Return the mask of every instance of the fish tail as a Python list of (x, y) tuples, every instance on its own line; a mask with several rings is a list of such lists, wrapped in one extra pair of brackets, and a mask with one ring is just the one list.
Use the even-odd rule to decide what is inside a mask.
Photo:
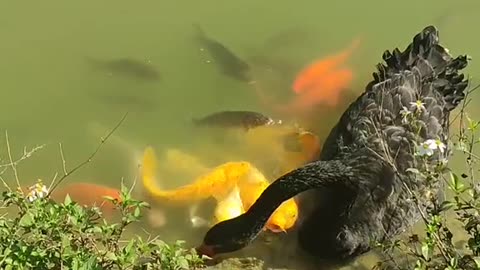
[(157, 168), (156, 156), (152, 147), (149, 146), (145, 149), (143, 157), (141, 174), (142, 176), (142, 182), (143, 186), (148, 193), (155, 197), (164, 197), (165, 192), (160, 189), (156, 184), (156, 177), (155, 173)]
[(174, 190), (163, 190), (157, 186), (156, 182), (156, 177), (155, 173), (157, 170), (157, 160), (156, 156), (152, 147), (147, 147), (144, 152), (142, 167), (142, 183), (146, 191), (153, 197), (163, 202), (181, 204), (189, 203), (203, 199), (206, 197), (203, 193), (199, 192), (197, 185), (193, 184), (180, 187)]

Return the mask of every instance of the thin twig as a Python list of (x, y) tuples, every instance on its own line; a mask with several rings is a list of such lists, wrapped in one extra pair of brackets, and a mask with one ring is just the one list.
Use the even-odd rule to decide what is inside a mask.
[(0, 174), (0, 180), (5, 187), (9, 192), (12, 192), (11, 188), (9, 186), (3, 177), (1, 176), (6, 169), (4, 169)]
[[(15, 165), (12, 157), (11, 152), (8, 135), (8, 131), (6, 129), (5, 134), (7, 150), (10, 162), (11, 167), (14, 173), (15, 178), (17, 185), (18, 188), (21, 189), (20, 181), (19, 180), (18, 173), (16, 167), (16, 163)], [(23, 195), (23, 191), (21, 191), (22, 193)]]
[(64, 155), (63, 146), (62, 148), (62, 144), (60, 141), (59, 145), (59, 149), (62, 161), (62, 164), (64, 175), (67, 175), (66, 162)]
[(24, 160), (31, 157), (34, 153), (42, 149), (45, 145), (46, 144), (40, 145), (36, 146), (29, 151), (26, 150), (26, 148), (24, 148), (23, 156), (13, 162), (9, 162), (4, 164), (0, 164), (0, 168), (8, 168), (12, 166), (12, 164), (15, 165), (17, 165)]
[(49, 191), (48, 195), (46, 196), (50, 196), (53, 191), (54, 190), (55, 190), (58, 185), (62, 183), (65, 179), (76, 171), (92, 161), (93, 159), (112, 134), (119, 128), (126, 118), (128, 114), (128, 112), (127, 112), (110, 132), (104, 137), (103, 137), (95, 150), (86, 160), (75, 167), (69, 171), (66, 172), (53, 186)]

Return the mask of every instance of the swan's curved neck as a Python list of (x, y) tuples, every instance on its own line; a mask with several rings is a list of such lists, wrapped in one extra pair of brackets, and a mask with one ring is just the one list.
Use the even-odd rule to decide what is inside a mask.
[(282, 176), (272, 183), (261, 195), (245, 214), (255, 221), (256, 225), (261, 229), (268, 220), (272, 213), (285, 201), (307, 190), (325, 187), (336, 184), (348, 184), (350, 178), (352, 180), (353, 173), (352, 169), (343, 162), (336, 160), (330, 161), (315, 161), (288, 173)]

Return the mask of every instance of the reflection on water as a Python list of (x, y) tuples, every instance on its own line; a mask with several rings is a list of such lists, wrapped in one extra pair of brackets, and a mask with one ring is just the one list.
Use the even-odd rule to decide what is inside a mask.
[[(480, 1), (457, 1), (454, 10), (448, 1), (406, 1), (394, 6), (386, 1), (353, 1), (346, 6), (343, 2), (308, 1), (296, 2), (243, 1), (229, 2), (206, 1), (183, 3), (178, 1), (134, 3), (130, 1), (72, 2), (53, 1), (31, 2), (27, 8), (17, 0), (0, 3), (0, 31), (2, 38), (0, 45), (0, 120), (2, 131), (8, 129), (14, 154), (21, 155), (23, 147), (46, 143), (46, 148), (19, 166), (19, 176), (24, 182), (33, 183), (37, 178), (51, 179), (55, 173), (63, 170), (57, 142), (62, 142), (68, 167), (74, 167), (93, 151), (100, 139), (126, 111), (130, 111), (129, 117), (102, 150), (88, 166), (74, 175), (70, 181), (99, 183), (118, 188), (121, 178), (135, 180), (140, 156), (145, 146), (152, 145), (159, 153), (172, 149), (181, 149), (202, 159), (202, 163), (212, 167), (231, 160), (248, 159), (264, 170), (267, 177), (273, 178), (280, 154), (278, 148), (247, 146), (243, 133), (198, 130), (191, 126), (192, 118), (224, 110), (248, 110), (275, 113), (261, 102), (258, 87), (281, 104), (293, 97), (292, 84), (296, 74), (311, 62), (336, 53), (359, 35), (363, 41), (348, 60), (354, 76), (348, 91), (342, 92), (342, 100), (333, 107), (321, 104), (306, 117), (292, 113), (280, 117), (287, 121), (296, 121), (306, 128), (315, 131), (322, 141), (341, 113), (363, 88), (384, 50), (407, 44), (413, 35), (429, 23), (438, 23), (442, 40), (453, 53), (468, 53), (474, 60), (467, 71), (473, 75), (480, 71), (477, 59), (480, 55), (479, 37), (467, 29), (480, 21), (471, 11), (480, 9)], [(194, 40), (193, 23), (199, 23), (208, 35), (228, 47), (249, 64), (254, 84), (236, 80), (218, 72), (210, 56), (205, 54)], [(164, 209), (158, 216), (171, 220), (155, 231), (167, 240), (182, 238), (197, 244), (205, 232), (193, 230), (184, 219), (189, 215), (181, 211)], [(126, 61), (107, 67), (119, 71), (113, 76), (108, 76), (104, 69), (95, 69), (85, 63), (85, 56), (94, 56), (100, 59), (148, 59), (149, 68)], [(270, 262), (283, 256), (284, 261), (295, 265), (296, 260), (284, 254), (290, 245), (267, 244), (265, 259)], [(193, 179), (170, 171), (167, 185), (174, 187), (187, 183)], [(359, 264), (375, 262), (375, 256), (369, 254), (359, 259), (354, 268), (359, 269)], [(258, 253), (258, 249), (248, 248), (239, 254)], [(479, 110), (472, 109), (472, 118), (480, 118)]]

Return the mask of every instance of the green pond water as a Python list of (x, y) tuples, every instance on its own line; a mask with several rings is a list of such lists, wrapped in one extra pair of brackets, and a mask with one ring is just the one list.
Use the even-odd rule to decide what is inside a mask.
[[(466, 72), (475, 78), (480, 75), (480, 38), (475, 27), (480, 24), (480, 1), (427, 1), (349, 1), (225, 1), (126, 1), (122, 0), (86, 1), (5, 1), (0, 2), (0, 130), (3, 134), (7, 129), (14, 155), (20, 157), (24, 148), (46, 143), (45, 148), (18, 166), (21, 182), (27, 184), (39, 178), (49, 181), (57, 173), (63, 172), (58, 143), (62, 143), (68, 168), (73, 167), (92, 153), (100, 140), (121, 118), (128, 111), (127, 119), (91, 163), (75, 174), (69, 181), (86, 181), (117, 187), (123, 177), (129, 184), (134, 177), (138, 155), (147, 144), (157, 149), (176, 148), (189, 149), (202, 140), (191, 128), (189, 119), (216, 111), (230, 109), (264, 110), (250, 86), (224, 76), (209, 62), (210, 58), (193, 39), (194, 31), (192, 24), (199, 23), (209, 36), (221, 42), (247, 60), (254, 55), (280, 59), (294, 66), (302, 67), (314, 60), (336, 53), (345, 48), (357, 37), (361, 37), (361, 43), (348, 62), (356, 75), (350, 89), (359, 94), (368, 81), (384, 50), (399, 47), (403, 49), (417, 32), (429, 24), (439, 25), (441, 42), (454, 54), (467, 53), (474, 58)], [(120, 76), (112, 76), (104, 70), (92, 68), (86, 61), (88, 57), (105, 60), (127, 58), (149, 61), (161, 74), (161, 80), (152, 82)], [(469, 110), (472, 118), (480, 119), (480, 97), (476, 93)], [(192, 237), (192, 233), (173, 229), (168, 235), (168, 239)], [(339, 109), (319, 124), (334, 123), (341, 113)], [(0, 147), (2, 165), (8, 159), (3, 142)], [(460, 160), (453, 159), (454, 166), (461, 166)], [(198, 241), (203, 235), (198, 235), (191, 241)], [(5, 179), (13, 179), (7, 171)], [(277, 36), (277, 42), (272, 42), (272, 36)], [(360, 259), (369, 263), (374, 259)]]

